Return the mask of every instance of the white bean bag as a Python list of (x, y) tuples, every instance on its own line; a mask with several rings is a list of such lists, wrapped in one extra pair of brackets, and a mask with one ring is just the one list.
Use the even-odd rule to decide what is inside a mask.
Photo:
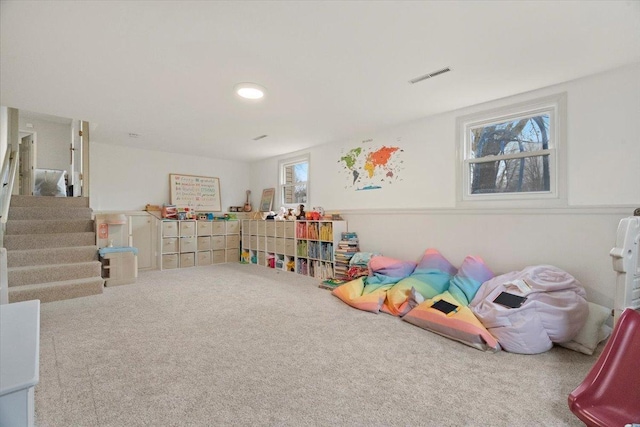
[[(504, 274), (487, 281), (480, 288), (469, 306), (472, 311), (492, 335), (496, 338), (503, 349), (510, 352), (526, 354), (537, 354), (551, 349), (554, 342), (560, 343), (570, 341), (576, 336), (586, 322), (589, 311), (583, 286), (570, 274), (556, 267), (548, 265), (528, 267), (521, 271)], [(526, 301), (519, 308), (507, 308), (493, 301), (503, 291), (528, 297)], [(531, 289), (520, 289), (514, 283), (518, 279), (523, 279)]]

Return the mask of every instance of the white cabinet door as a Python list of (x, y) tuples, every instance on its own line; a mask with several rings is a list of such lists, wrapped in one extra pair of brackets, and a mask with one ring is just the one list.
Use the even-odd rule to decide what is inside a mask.
[(138, 249), (137, 262), (138, 260), (138, 269), (152, 269), (156, 267), (155, 256), (155, 235), (156, 237), (155, 219), (149, 215), (132, 215), (130, 218), (132, 240), (131, 245)]

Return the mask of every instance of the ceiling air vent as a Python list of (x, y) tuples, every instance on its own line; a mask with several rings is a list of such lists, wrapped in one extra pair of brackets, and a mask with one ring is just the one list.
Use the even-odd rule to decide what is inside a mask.
[(452, 70), (448, 67), (442, 69), (417, 77), (413, 79), (409, 80), (409, 83), (414, 84), (425, 80), (445, 73), (450, 71)]
[(267, 137), (269, 135), (261, 135), (259, 136), (258, 136), (252, 139), (255, 141), (258, 141), (259, 140)]

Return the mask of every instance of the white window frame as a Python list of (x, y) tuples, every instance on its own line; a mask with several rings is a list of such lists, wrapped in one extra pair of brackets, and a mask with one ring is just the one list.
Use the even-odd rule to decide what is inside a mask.
[(309, 154), (305, 154), (303, 155), (279, 160), (278, 165), (278, 199), (281, 205), (288, 208), (297, 208), (300, 203), (285, 203), (284, 199), (285, 177), (285, 168), (292, 165), (307, 162), (307, 181), (305, 182), (307, 195), (307, 201), (303, 204), (306, 206), (310, 205), (310, 175), (311, 167)]
[[(457, 205), (463, 207), (539, 207), (566, 206), (566, 93), (555, 95), (484, 111), (460, 117), (456, 121), (456, 139), (459, 143), (458, 150), (457, 175), (458, 179), (457, 192)], [(481, 163), (471, 159), (471, 149), (470, 130), (475, 127), (505, 122), (523, 117), (539, 115), (545, 113), (549, 113), (549, 146), (547, 150), (542, 150), (531, 153), (520, 153), (498, 157), (503, 160), (544, 155), (549, 155), (550, 185), (549, 191), (532, 192), (494, 193), (471, 194), (471, 180), (470, 165), (474, 163)]]

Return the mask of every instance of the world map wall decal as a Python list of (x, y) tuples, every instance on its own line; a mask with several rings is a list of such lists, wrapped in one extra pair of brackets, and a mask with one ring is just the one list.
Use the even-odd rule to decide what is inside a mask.
[(404, 150), (397, 146), (386, 145), (378, 146), (374, 146), (369, 144), (372, 140), (363, 141), (363, 146), (343, 149), (342, 154), (338, 162), (341, 166), (341, 171), (345, 176), (347, 183), (344, 188), (347, 189), (352, 188), (358, 191), (380, 189), (384, 186), (402, 180), (399, 173), (404, 169), (404, 161), (402, 158)]

